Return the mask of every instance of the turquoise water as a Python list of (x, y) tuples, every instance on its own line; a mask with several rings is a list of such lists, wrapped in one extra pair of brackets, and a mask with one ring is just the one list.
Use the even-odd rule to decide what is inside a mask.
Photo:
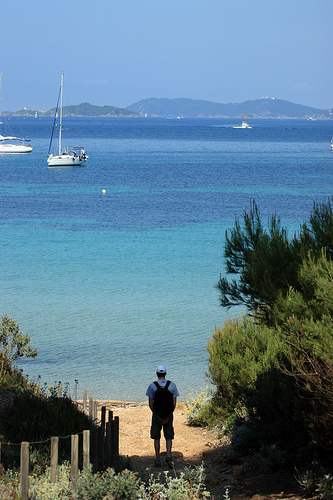
[(220, 274), (224, 272), (223, 247), (226, 229), (231, 228), (236, 217), (249, 208), (250, 200), (256, 199), (264, 219), (276, 212), (292, 233), (302, 220), (308, 217), (314, 199), (325, 200), (332, 194), (333, 156), (329, 143), (333, 127), (330, 122), (280, 121), (259, 120), (252, 123), (253, 130), (232, 130), (232, 120), (178, 120), (68, 119), (68, 129), (65, 133), (71, 143), (84, 144), (90, 157), (86, 165), (78, 168), (47, 168), (46, 155), (52, 123), (51, 119), (22, 119), (20, 126), (32, 140), (33, 152), (29, 155), (0, 156), (0, 233), (1, 237), (0, 314), (7, 314), (19, 323), (22, 332), (30, 335), (32, 345), (38, 347), (38, 357), (18, 365), (31, 377), (51, 385), (57, 381), (68, 382), (71, 393), (82, 397), (83, 388), (96, 398), (144, 401), (146, 388), (153, 378), (157, 363), (166, 364), (169, 378), (176, 381), (181, 397), (185, 397), (191, 388), (199, 390), (206, 385), (207, 343), (215, 328), (238, 312), (221, 309), (216, 287)]

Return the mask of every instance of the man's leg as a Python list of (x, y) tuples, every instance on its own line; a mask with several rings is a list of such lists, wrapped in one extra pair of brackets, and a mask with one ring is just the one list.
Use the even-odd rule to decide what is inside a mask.
[(158, 421), (155, 416), (155, 415), (152, 416), (151, 437), (154, 441), (155, 456), (156, 456), (155, 464), (157, 467), (161, 467), (160, 458), (160, 438), (161, 428), (162, 426)]
[(166, 450), (167, 456), (171, 458), (172, 441), (172, 439), (167, 439), (166, 442)]
[(158, 463), (160, 456), (160, 439), (154, 439), (154, 444), (156, 460)]

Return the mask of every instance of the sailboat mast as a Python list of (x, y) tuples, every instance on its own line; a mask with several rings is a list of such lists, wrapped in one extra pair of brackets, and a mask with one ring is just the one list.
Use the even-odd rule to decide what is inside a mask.
[(62, 71), (61, 78), (61, 88), (60, 107), (60, 116), (59, 135), (59, 157), (61, 154), (61, 143), (62, 125), (62, 115), (63, 97), (63, 80), (64, 74)]

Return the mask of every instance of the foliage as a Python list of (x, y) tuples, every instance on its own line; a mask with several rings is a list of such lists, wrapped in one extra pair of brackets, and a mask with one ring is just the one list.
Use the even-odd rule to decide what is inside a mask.
[(0, 417), (1, 426), (3, 430), (4, 439), (15, 442), (26, 441), (31, 442), (46, 439), (52, 436), (65, 436), (77, 433), (93, 427), (92, 421), (86, 414), (79, 410), (75, 403), (70, 399), (66, 397), (61, 398), (53, 397), (47, 398), (41, 397), (37, 397), (31, 394), (26, 394), (16, 397), (15, 404), (5, 409)]
[(324, 251), (319, 259), (308, 258), (300, 269), (299, 274), (300, 290), (291, 289), (285, 298), (281, 297), (275, 304), (276, 327), (286, 346), (287, 362), (281, 365), (282, 370), (291, 376), (296, 386), (310, 402), (312, 407), (309, 417), (309, 427), (314, 440), (318, 445), (331, 450), (333, 449), (333, 299), (333, 262), (327, 259)]
[(115, 480), (115, 474), (113, 469), (108, 469), (106, 472), (102, 473), (93, 474), (92, 470), (91, 469), (82, 472), (79, 477), (76, 488), (76, 493), (78, 498), (83, 498), (86, 500), (102, 500), (111, 490)]
[(3, 389), (10, 390), (14, 392), (19, 394), (27, 390), (37, 393), (39, 393), (39, 389), (37, 385), (33, 382), (29, 382), (28, 378), (24, 376), (22, 370), (18, 370), (17, 368), (13, 367), (8, 367), (8, 368), (3, 375), (2, 379), (0, 382), (0, 387)]
[(29, 498), (32, 500), (44, 499), (42, 500), (56, 500), (62, 498), (71, 498), (71, 491), (72, 491), (70, 479), (70, 466), (67, 461), (58, 467), (58, 479), (56, 483), (51, 483), (50, 479), (51, 477), (51, 471), (50, 467), (47, 467), (44, 474), (39, 475), (35, 474), (29, 476)]
[(221, 295), (221, 305), (228, 308), (234, 305), (245, 305), (253, 315), (262, 315), (267, 321), (274, 303), (280, 290), (287, 291), (291, 283), (295, 283), (297, 275), (297, 269), (301, 259), (299, 254), (295, 252), (293, 243), (288, 241), (286, 229), (282, 228), (280, 220), (275, 214), (268, 222), (268, 229), (265, 228), (260, 218), (259, 210), (254, 200), (251, 205), (249, 213), (244, 212), (243, 219), (244, 228), (242, 227), (240, 221), (236, 220), (234, 229), (226, 232), (226, 243), (224, 255), (226, 259), (227, 273), (239, 276), (230, 282), (226, 277), (221, 277), (218, 284)]
[(240, 388), (249, 387), (253, 388), (259, 374), (268, 370), (272, 367), (278, 365), (278, 358), (282, 349), (281, 343), (273, 330), (261, 325), (256, 325), (251, 318), (244, 316), (240, 319), (230, 320), (226, 322), (222, 328), (216, 328), (208, 344), (209, 360), (209, 377), (212, 383), (216, 385), (218, 391), (226, 401), (231, 401), (235, 392)]
[(319, 480), (317, 485), (316, 492), (318, 493), (319, 499), (324, 500), (331, 500), (333, 497), (333, 478), (332, 474), (326, 474)]
[(234, 305), (245, 305), (252, 315), (271, 326), (273, 307), (279, 295), (286, 296), (290, 288), (299, 289), (298, 270), (310, 250), (316, 258), (324, 247), (329, 257), (333, 255), (333, 211), (332, 204), (330, 200), (326, 203), (314, 203), (309, 222), (301, 225), (299, 234), (295, 234), (290, 241), (287, 236), (287, 230), (281, 226), (281, 220), (275, 215), (270, 218), (266, 229), (261, 220), (258, 206), (252, 201), (249, 213), (243, 212), (243, 226), (237, 218), (234, 228), (226, 233), (226, 243), (224, 255), (226, 259), (227, 274), (235, 275), (236, 279), (230, 280), (226, 277), (221, 277), (217, 286), (221, 293), (221, 305), (228, 308)]
[[(42, 475), (29, 475), (29, 499), (34, 500), (40, 499), (47, 500), (67, 499), (72, 500), (76, 499), (89, 500), (200, 500), (211, 497), (204, 487), (205, 474), (203, 465), (193, 468), (185, 468), (178, 478), (172, 478), (165, 472), (165, 480), (150, 478), (149, 484), (145, 485), (137, 478), (137, 474), (127, 469), (116, 475), (114, 469), (109, 469), (103, 473), (92, 474), (91, 469), (80, 472), (76, 486), (72, 487), (70, 480), (70, 467), (67, 462), (58, 467), (58, 483), (50, 483), (50, 467)], [(18, 475), (8, 471), (2, 477), (3, 485), (0, 485), (0, 492), (8, 492), (11, 496), (3, 496), (4, 499), (18, 499), (19, 483)]]
[(145, 496), (140, 497), (143, 499), (150, 500), (197, 500), (206, 498), (210, 498), (210, 493), (206, 491), (204, 484), (205, 477), (203, 464), (193, 469), (185, 468), (178, 478), (171, 478), (166, 471), (165, 474), (165, 482), (158, 481), (152, 476), (146, 489)]
[(37, 357), (37, 350), (30, 347), (30, 337), (21, 333), (19, 329), (19, 325), (6, 315), (2, 317), (0, 325), (0, 383), (8, 371), (10, 374), (17, 359), (29, 357)]
[(204, 412), (204, 408), (211, 403), (212, 397), (212, 392), (207, 385), (207, 387), (202, 389), (199, 393), (192, 390), (186, 395), (185, 402), (181, 402), (182, 412), (186, 418), (187, 424), (196, 426), (205, 425), (206, 423), (202, 418), (202, 413)]
[[(0, 413), (0, 424), (4, 441), (8, 441), (14, 443), (19, 443), (23, 441), (34, 442), (44, 441), (53, 436), (65, 437), (82, 432), (83, 430), (94, 429), (94, 424), (90, 417), (80, 410), (70, 398), (64, 397), (61, 398), (53, 396), (49, 397), (41, 396), (37, 396), (28, 392), (16, 396), (15, 400), (13, 405), (6, 408)], [(61, 460), (70, 457), (70, 438), (59, 440), (59, 456)], [(19, 463), (18, 458), (14, 453), (5, 453), (6, 450), (4, 446), (3, 453), (3, 459), (8, 468), (12, 461)], [(38, 468), (44, 457), (43, 445), (39, 445), (33, 464)]]
[(333, 196), (325, 203), (314, 202), (313, 206), (313, 210), (311, 214), (309, 223), (305, 222), (302, 226), (302, 238), (305, 244), (305, 247), (315, 256), (319, 256), (319, 255), (323, 249), (329, 260), (333, 260)]
[[(245, 305), (251, 317), (227, 322), (222, 328), (216, 329), (208, 344), (209, 358), (209, 378), (216, 386), (215, 402), (220, 405), (220, 414), (226, 424), (229, 411), (229, 423), (233, 421), (232, 443), (235, 450), (242, 453), (258, 453), (271, 468), (289, 466), (295, 461), (304, 464), (316, 457), (331, 470), (330, 458), (333, 448), (333, 215), (332, 198), (325, 203), (314, 203), (309, 222), (302, 223), (298, 234), (289, 240), (277, 216), (271, 217), (266, 228), (262, 223), (257, 205), (253, 202), (249, 213), (243, 215), (243, 224), (237, 219), (234, 229), (228, 232), (225, 253), (228, 275), (234, 275), (235, 279), (221, 278), (218, 285), (222, 306)], [(311, 482), (320, 498), (331, 498), (332, 478), (328, 472)], [(217, 409), (211, 403), (210, 412)]]
[(298, 473), (298, 481), (307, 497), (315, 497), (319, 500), (331, 500), (333, 497), (333, 478), (332, 473), (324, 469), (315, 459), (306, 470), (301, 473)]
[(238, 406), (242, 405), (242, 411), (238, 411), (234, 423), (232, 435), (232, 443), (234, 450), (240, 453), (258, 452), (271, 468), (287, 466), (307, 455), (310, 439), (306, 423), (304, 419), (310, 409), (308, 401), (299, 397), (299, 393), (292, 380), (288, 375), (284, 374), (276, 367), (259, 375), (253, 388), (241, 388), (235, 396), (238, 401)]

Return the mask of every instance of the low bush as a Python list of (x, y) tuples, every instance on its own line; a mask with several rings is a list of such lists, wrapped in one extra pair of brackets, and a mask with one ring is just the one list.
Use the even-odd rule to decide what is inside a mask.
[[(67, 397), (59, 397), (53, 396), (49, 397), (41, 396), (37, 396), (29, 392), (20, 395), (16, 395), (13, 405), (7, 407), (0, 414), (0, 427), (4, 442), (19, 443), (23, 441), (34, 442), (42, 442), (54, 436), (64, 437), (83, 432), (83, 430), (91, 430), (96, 426), (91, 418), (79, 409), (73, 400)], [(5, 466), (7, 468), (19, 463), (19, 447), (17, 447), (3, 445), (3, 450), (2, 459)], [(32, 466), (36, 466), (38, 470), (43, 467), (44, 457), (49, 451), (44, 449), (45, 445), (42, 443), (34, 448)], [(59, 440), (59, 460), (69, 459), (70, 455), (70, 438)]]
[(181, 403), (182, 412), (185, 416), (187, 424), (195, 426), (203, 426), (207, 425), (206, 417), (208, 417), (211, 413), (210, 409), (206, 413), (206, 408), (210, 406), (212, 398), (212, 392), (208, 387), (201, 389), (200, 393), (192, 390), (186, 395), (185, 401)]
[(258, 451), (271, 462), (272, 467), (289, 465), (309, 455), (310, 436), (304, 424), (304, 415), (307, 411), (309, 404), (306, 399), (301, 399), (290, 377), (275, 368), (259, 375), (254, 388), (240, 390), (237, 395), (238, 400), (243, 402), (245, 411), (236, 415), (232, 436), (232, 443), (235, 450), (242, 453)]
[(243, 317), (228, 321), (224, 324), (223, 328), (216, 328), (208, 344), (209, 360), (208, 375), (211, 381), (217, 388), (217, 392), (226, 400), (232, 400), (235, 392), (240, 388), (254, 388), (258, 375), (277, 365), (279, 356), (282, 350), (281, 342), (271, 329), (264, 326), (255, 324), (251, 317), (243, 316)]
[[(70, 480), (70, 468), (67, 462), (58, 468), (58, 483), (50, 483), (50, 468), (46, 469), (45, 473), (37, 476), (32, 474), (29, 478), (29, 500), (59, 500), (154, 500), (202, 500), (210, 497), (210, 493), (206, 491), (204, 483), (205, 476), (203, 465), (193, 468), (187, 468), (176, 478), (170, 477), (167, 472), (164, 473), (165, 477), (156, 479), (152, 477), (146, 486), (133, 471), (125, 470), (117, 475), (113, 469), (109, 469), (103, 473), (93, 474), (91, 470), (80, 472), (77, 485), (72, 488)], [(3, 476), (0, 491), (4, 495), (0, 498), (14, 500), (19, 499), (19, 486), (18, 475), (9, 471)]]

